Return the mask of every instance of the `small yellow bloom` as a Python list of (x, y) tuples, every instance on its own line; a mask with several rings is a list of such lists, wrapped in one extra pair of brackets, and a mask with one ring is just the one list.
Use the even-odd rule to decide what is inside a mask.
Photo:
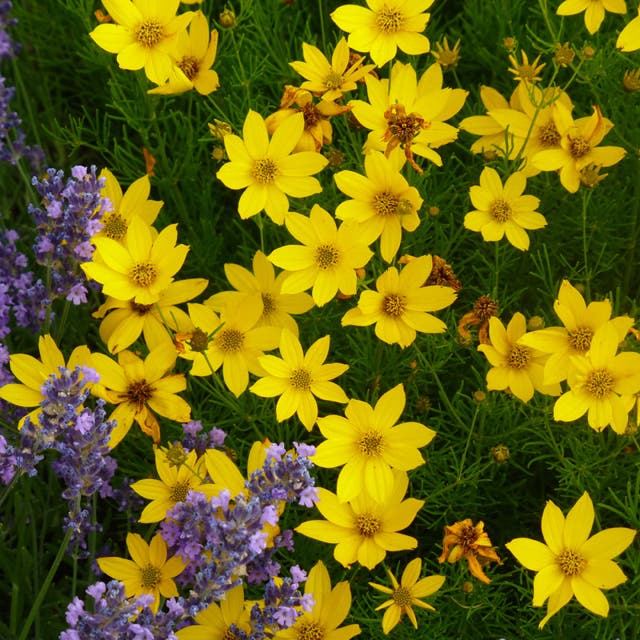
[(457, 40), (452, 49), (449, 44), (446, 35), (443, 39), (442, 44), (438, 42), (435, 46), (436, 51), (431, 51), (431, 53), (439, 64), (445, 69), (453, 68), (457, 65), (461, 58), (460, 53), (460, 39)]
[(518, 62), (515, 54), (509, 55), (509, 60), (513, 66), (507, 70), (514, 75), (514, 79), (521, 82), (534, 83), (541, 79), (540, 73), (546, 65), (546, 63), (539, 64), (540, 54), (530, 63), (527, 55), (525, 51), (521, 49), (522, 63)]
[(584, 21), (587, 29), (591, 35), (598, 31), (605, 16), (605, 11), (620, 14), (625, 14), (627, 10), (625, 0), (566, 0), (560, 4), (557, 10), (557, 14), (563, 16), (574, 15), (585, 11)]
[(616, 47), (623, 52), (631, 52), (640, 49), (640, 4), (638, 10), (638, 16), (631, 20), (620, 33), (616, 43)]

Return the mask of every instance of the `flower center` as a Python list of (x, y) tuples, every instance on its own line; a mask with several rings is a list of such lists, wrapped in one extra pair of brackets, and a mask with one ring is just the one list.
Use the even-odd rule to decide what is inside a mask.
[(398, 207), (400, 200), (397, 195), (387, 192), (376, 193), (373, 199), (373, 207), (378, 215), (383, 217), (395, 215), (398, 213)]
[(590, 347), (593, 335), (593, 331), (588, 327), (577, 327), (574, 332), (569, 332), (568, 341), (571, 347), (577, 351), (584, 352), (588, 351)]
[(381, 311), (385, 314), (396, 318), (401, 316), (405, 310), (407, 302), (406, 297), (398, 294), (388, 294), (383, 298)]
[(144, 263), (139, 263), (135, 264), (129, 275), (130, 279), (138, 286), (142, 288), (146, 288), (152, 285), (156, 280), (158, 273), (155, 264), (149, 262)]
[(404, 22), (404, 14), (398, 9), (391, 9), (384, 5), (376, 14), (375, 20), (378, 30), (385, 34), (398, 32), (401, 28)]
[(103, 217), (103, 231), (108, 238), (116, 240), (121, 240), (126, 234), (128, 227), (125, 219), (117, 213), (111, 213)]
[(538, 140), (542, 147), (551, 147), (556, 146), (560, 143), (561, 137), (553, 120), (551, 120), (538, 128)]
[(153, 308), (153, 305), (147, 305), (136, 303), (132, 301), (130, 303), (130, 307), (133, 312), (140, 316), (145, 316), (149, 314)]
[(311, 381), (311, 376), (307, 370), (301, 369), (297, 369), (292, 372), (290, 376), (289, 381), (290, 385), (295, 389), (302, 391), (308, 391), (310, 387)]
[(188, 492), (191, 488), (188, 482), (183, 482), (175, 484), (171, 487), (170, 496), (170, 500), (176, 503), (183, 502), (186, 500)]
[(199, 328), (196, 328), (192, 333), (189, 341), (189, 345), (192, 351), (200, 352), (204, 352), (207, 348), (209, 344), (209, 336), (206, 332)]
[(157, 567), (150, 564), (141, 569), (141, 575), (142, 587), (148, 589), (152, 589), (156, 588), (161, 581), (162, 577), (162, 571)]
[(496, 222), (503, 223), (507, 221), (511, 218), (512, 214), (512, 209), (508, 202), (503, 199), (497, 199), (492, 201), (489, 207), (489, 214)]
[(488, 296), (480, 296), (474, 304), (473, 314), (480, 320), (484, 321), (497, 314), (498, 307), (498, 303)]
[(428, 128), (423, 118), (416, 114), (407, 114), (403, 105), (399, 104), (395, 104), (384, 113), (384, 117), (387, 121), (387, 131), (383, 137), (383, 140), (388, 140), (395, 137), (400, 143), (405, 144), (411, 142), (416, 135), (423, 129)]
[(591, 151), (591, 146), (588, 142), (583, 136), (580, 135), (575, 137), (569, 137), (569, 150), (572, 157), (576, 159), (580, 159)]
[(126, 400), (131, 403), (136, 405), (138, 413), (140, 412), (149, 399), (151, 399), (155, 390), (146, 380), (140, 380), (142, 381), (133, 382), (128, 385), (125, 395)]
[(151, 48), (158, 44), (164, 38), (164, 28), (162, 24), (156, 20), (151, 18), (146, 20), (139, 25), (135, 33), (136, 40), (144, 47)]
[(198, 59), (193, 56), (183, 56), (179, 61), (178, 59), (177, 65), (189, 80), (193, 80), (193, 79), (197, 74), (199, 70), (199, 63)]
[(222, 640), (239, 640), (239, 638), (231, 629), (227, 627), (221, 639)]
[(298, 626), (296, 640), (323, 640), (325, 636), (324, 628), (315, 622), (303, 622)]
[(313, 127), (318, 124), (322, 117), (317, 108), (313, 104), (309, 103), (302, 107), (302, 111), (304, 120), (304, 126), (305, 130), (309, 129)]
[(339, 74), (332, 69), (325, 78), (323, 82), (324, 86), (329, 90), (339, 89), (343, 82), (343, 78), (341, 74)]
[(403, 586), (399, 586), (393, 593), (392, 598), (396, 606), (401, 607), (406, 607), (411, 605), (413, 600), (412, 595), (409, 589)]
[(269, 158), (255, 160), (251, 174), (258, 184), (271, 184), (278, 173), (278, 168), (275, 162)]
[(244, 341), (244, 334), (240, 331), (236, 329), (223, 329), (216, 334), (215, 341), (220, 350), (224, 352), (237, 352), (242, 349)]
[(587, 392), (596, 398), (600, 399), (608, 395), (613, 389), (615, 385), (615, 381), (609, 370), (603, 368), (590, 371), (585, 380), (584, 385)]
[(315, 260), (318, 267), (322, 270), (328, 270), (334, 267), (338, 264), (340, 255), (339, 250), (334, 245), (324, 244), (317, 246), (315, 254)]
[(584, 557), (572, 550), (566, 549), (557, 556), (557, 562), (562, 572), (567, 576), (573, 576), (580, 575), (586, 566), (586, 561)]
[(372, 514), (358, 514), (356, 518), (356, 527), (362, 537), (371, 537), (380, 531), (381, 527), (381, 520)]
[(383, 438), (380, 433), (372, 430), (361, 435), (358, 441), (359, 450), (363, 454), (369, 456), (378, 456), (382, 454), (383, 448)]
[(461, 530), (459, 537), (459, 541), (462, 546), (466, 549), (471, 549), (478, 539), (478, 533), (474, 526), (464, 526)]
[(526, 346), (514, 344), (507, 358), (507, 364), (510, 368), (519, 369), (525, 368), (530, 361), (531, 353), (530, 349)]
[(275, 312), (277, 308), (275, 303), (275, 299), (273, 295), (269, 293), (261, 293), (261, 295), (263, 306), (263, 316), (268, 316)]

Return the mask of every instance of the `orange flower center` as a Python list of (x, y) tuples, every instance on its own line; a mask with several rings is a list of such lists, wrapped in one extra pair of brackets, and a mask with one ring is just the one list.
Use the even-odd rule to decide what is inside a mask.
[(573, 332), (569, 332), (568, 341), (571, 347), (577, 351), (584, 352), (588, 351), (591, 345), (591, 341), (593, 336), (593, 332), (591, 328), (587, 327), (577, 327)]
[(531, 350), (527, 347), (522, 345), (514, 344), (507, 358), (507, 364), (509, 368), (520, 369), (525, 368), (529, 363), (531, 356)]
[(505, 200), (500, 198), (492, 201), (489, 207), (489, 214), (496, 222), (503, 223), (509, 220), (512, 216), (512, 210), (510, 204)]
[(170, 500), (177, 503), (179, 502), (183, 502), (186, 500), (188, 492), (191, 488), (188, 482), (182, 482), (176, 484), (171, 487), (170, 494)]
[(135, 33), (136, 40), (144, 47), (151, 48), (157, 45), (164, 37), (164, 28), (162, 24), (153, 18), (150, 18), (141, 23), (136, 30)]
[(459, 536), (459, 541), (461, 545), (465, 550), (465, 554), (474, 547), (479, 537), (478, 533), (475, 528), (476, 527), (466, 525), (462, 527)]
[(199, 70), (199, 63), (198, 59), (193, 56), (183, 56), (179, 61), (178, 59), (177, 65), (189, 80), (193, 80), (193, 79), (197, 74)]
[(498, 308), (498, 303), (488, 296), (480, 296), (474, 304), (473, 312), (478, 319), (482, 321), (488, 320), (492, 316), (496, 315)]
[(104, 216), (102, 220), (103, 224), (103, 231), (108, 238), (116, 240), (121, 240), (126, 234), (128, 227), (125, 219), (117, 213), (111, 213)]
[(316, 107), (311, 103), (309, 103), (304, 105), (301, 109), (303, 114), (304, 122), (304, 126), (305, 130), (312, 128), (318, 124), (321, 120), (322, 116)]
[(162, 577), (162, 573), (159, 568), (151, 564), (147, 564), (144, 568), (141, 569), (141, 586), (146, 589), (155, 589), (161, 581)]
[(334, 90), (340, 88), (343, 82), (343, 77), (332, 69), (329, 73), (325, 78), (323, 82), (324, 86), (329, 90)]
[(579, 159), (583, 157), (590, 152), (591, 146), (587, 140), (582, 136), (580, 135), (575, 137), (569, 137), (569, 151), (571, 155), (574, 159)]
[(556, 146), (560, 143), (561, 137), (553, 120), (551, 120), (538, 128), (538, 142), (545, 148)]
[(404, 106), (400, 104), (395, 104), (384, 113), (384, 117), (387, 121), (387, 131), (383, 137), (383, 140), (390, 140), (394, 138), (403, 144), (410, 143), (417, 134), (423, 129), (427, 127), (423, 118), (416, 114), (407, 114)]
[(368, 431), (361, 435), (358, 441), (358, 446), (361, 453), (368, 456), (378, 456), (382, 454), (383, 448), (383, 437), (379, 432), (371, 430), (373, 431)]
[(219, 349), (224, 352), (238, 352), (242, 349), (244, 342), (244, 335), (240, 330), (228, 328), (230, 329), (223, 329), (216, 334), (215, 341)]
[(255, 161), (251, 174), (254, 179), (260, 184), (271, 184), (278, 173), (278, 168), (275, 162), (269, 158), (263, 158)]
[(292, 372), (289, 378), (289, 382), (291, 386), (295, 389), (302, 391), (307, 391), (310, 389), (311, 381), (312, 381), (311, 376), (307, 370), (301, 369), (297, 369)]
[(155, 390), (146, 380), (140, 380), (142, 381), (132, 382), (128, 385), (124, 398), (129, 402), (136, 405), (138, 413), (140, 412), (149, 399), (151, 399)]
[(263, 306), (263, 316), (268, 316), (275, 312), (277, 309), (274, 296), (269, 293), (261, 293), (261, 295)]
[(376, 193), (373, 199), (373, 207), (378, 215), (383, 217), (397, 215), (400, 199), (397, 195), (387, 192)]
[(399, 607), (407, 607), (411, 605), (413, 600), (411, 592), (408, 588), (403, 586), (399, 586), (392, 594), (392, 598), (395, 605)]
[(561, 570), (565, 575), (570, 577), (573, 576), (580, 575), (584, 569), (587, 563), (585, 558), (573, 550), (566, 549), (557, 556), (557, 562)]
[(406, 308), (407, 300), (405, 296), (397, 294), (388, 294), (383, 298), (381, 311), (386, 315), (396, 318), (401, 316), (404, 312)]
[(315, 261), (319, 269), (324, 270), (328, 270), (335, 267), (339, 263), (340, 253), (338, 248), (333, 245), (324, 244), (317, 247), (315, 253)]
[(375, 15), (376, 25), (379, 31), (386, 34), (398, 32), (401, 29), (405, 19), (402, 11), (395, 9), (391, 9), (384, 5)]
[(296, 640), (323, 640), (325, 637), (325, 633), (324, 628), (317, 623), (312, 621), (310, 622), (303, 622), (298, 626)]
[(356, 518), (356, 527), (362, 537), (371, 537), (380, 531), (382, 523), (379, 518), (371, 514), (358, 514)]
[(585, 380), (584, 387), (589, 394), (599, 399), (603, 398), (609, 394), (613, 389), (615, 385), (615, 381), (609, 370), (603, 368), (590, 371)]
[(144, 263), (139, 263), (135, 264), (129, 275), (130, 279), (138, 286), (144, 288), (150, 287), (155, 281), (158, 275), (157, 269), (155, 264), (148, 262)]

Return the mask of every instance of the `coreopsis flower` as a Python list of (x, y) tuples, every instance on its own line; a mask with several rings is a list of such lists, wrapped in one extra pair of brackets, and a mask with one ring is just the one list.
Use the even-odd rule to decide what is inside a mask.
[(526, 332), (526, 321), (524, 315), (517, 311), (505, 328), (502, 322), (495, 316), (489, 319), (489, 337), (492, 344), (480, 344), (477, 349), (485, 354), (492, 367), (486, 374), (487, 390), (502, 390), (509, 389), (512, 394), (524, 402), (528, 402), (533, 396), (535, 390), (541, 393), (554, 396), (558, 395), (562, 392), (558, 383), (546, 384), (544, 380), (544, 365), (547, 355), (531, 347), (520, 344), (520, 340)]
[(117, 362), (103, 354), (92, 354), (92, 365), (100, 375), (100, 383), (93, 388), (93, 393), (110, 403), (118, 405), (108, 418), (118, 422), (111, 435), (110, 446), (114, 447), (125, 437), (135, 420), (144, 433), (153, 437), (155, 443), (160, 442), (160, 428), (155, 413), (180, 423), (184, 423), (190, 421), (190, 405), (176, 394), (186, 388), (186, 380), (184, 374), (166, 374), (173, 369), (176, 359), (175, 351), (166, 348), (166, 345), (160, 345), (151, 351), (144, 360), (127, 350), (119, 352)]
[(385, 262), (392, 262), (400, 246), (403, 229), (410, 232), (414, 231), (420, 223), (418, 212), (423, 202), (416, 188), (410, 186), (400, 171), (404, 162), (404, 156), (399, 152), (393, 152), (388, 158), (380, 152), (372, 151), (364, 157), (365, 176), (352, 171), (342, 171), (335, 174), (334, 178), (339, 189), (352, 199), (339, 204), (335, 211), (336, 218), (343, 220), (354, 220), (367, 237), (380, 238), (380, 252)]
[(454, 303), (457, 294), (453, 288), (437, 285), (423, 286), (431, 273), (433, 261), (431, 256), (423, 256), (410, 261), (399, 273), (396, 267), (389, 267), (376, 281), (376, 291), (368, 290), (361, 293), (357, 307), (348, 311), (342, 318), (342, 325), (368, 326), (375, 323), (375, 332), (377, 337), (388, 344), (399, 344), (403, 349), (413, 343), (416, 337), (416, 332), (427, 333), (443, 333), (446, 329), (446, 324), (428, 312), (442, 309)]
[(627, 10), (625, 0), (564, 0), (557, 9), (556, 13), (561, 16), (575, 15), (584, 11), (584, 22), (590, 34), (594, 34), (598, 31), (605, 16), (606, 11), (619, 14), (625, 14)]
[(240, 584), (225, 592), (225, 596), (219, 603), (213, 602), (195, 615), (195, 624), (174, 632), (179, 640), (229, 640), (236, 635), (234, 629), (238, 629), (247, 635), (251, 633), (250, 616), (245, 604), (243, 584)]
[(295, 335), (287, 329), (283, 329), (280, 338), (280, 358), (272, 355), (261, 356), (258, 361), (268, 375), (262, 377), (249, 388), (251, 392), (262, 397), (280, 396), (276, 406), (276, 418), (279, 422), (291, 417), (295, 412), (307, 430), (311, 431), (316, 423), (318, 412), (316, 397), (329, 401), (344, 403), (348, 402), (348, 398), (340, 386), (330, 381), (348, 370), (348, 365), (340, 363), (325, 363), (329, 348), (330, 336), (325, 336), (314, 342), (305, 354), (300, 343)]
[(356, 231), (357, 225), (352, 221), (343, 222), (338, 229), (332, 216), (324, 208), (314, 204), (308, 217), (291, 211), (284, 220), (288, 231), (302, 245), (286, 245), (271, 252), (268, 259), (277, 266), (290, 272), (282, 284), (282, 293), (299, 293), (312, 287), (312, 296), (316, 306), (322, 306), (334, 298), (338, 291), (346, 295), (356, 294), (357, 282), (356, 269), (364, 267), (373, 255), (368, 246), (372, 241), (363, 234)]
[(435, 51), (432, 50), (431, 53), (437, 61), (445, 70), (456, 67), (461, 58), (460, 53), (460, 38), (454, 44), (452, 49), (450, 46), (446, 36), (442, 39), (442, 43), (438, 42), (435, 46)]
[(492, 561), (502, 564), (488, 535), (484, 530), (484, 523), (480, 521), (474, 525), (472, 520), (468, 518), (451, 525), (445, 526), (445, 534), (443, 540), (443, 551), (438, 560), (441, 564), (446, 561), (454, 563), (465, 557), (471, 574), (488, 585), (490, 580), (483, 571), (483, 567)]
[(341, 5), (330, 16), (340, 29), (349, 33), (348, 46), (357, 51), (368, 52), (375, 64), (380, 67), (395, 57), (398, 48), (407, 54), (416, 55), (427, 53), (430, 48), (429, 40), (421, 33), (425, 30), (430, 14), (424, 12), (431, 6), (434, 0), (388, 0), (382, 4), (376, 0), (366, 0), (368, 8), (352, 5)]
[(9, 365), (12, 373), (18, 381), (6, 384), (0, 388), (0, 398), (19, 407), (36, 407), (19, 421), (18, 428), (22, 428), (27, 417), (35, 424), (38, 425), (38, 415), (41, 410), (41, 404), (45, 399), (42, 388), (49, 377), (54, 374), (58, 374), (60, 366), (74, 371), (76, 366), (92, 366), (92, 355), (86, 345), (75, 347), (67, 362), (50, 334), (39, 336), (38, 345), (40, 360), (28, 354), (14, 354), (9, 357)]
[(331, 415), (317, 419), (319, 428), (326, 440), (318, 446), (312, 461), (318, 466), (331, 468), (342, 466), (337, 483), (337, 497), (342, 502), (353, 500), (364, 490), (378, 503), (385, 503), (394, 489), (394, 469), (409, 471), (425, 463), (419, 448), (427, 445), (436, 436), (435, 431), (417, 422), (404, 422), (397, 424), (405, 407), (406, 398), (403, 386), (399, 384), (381, 396), (373, 407), (364, 401), (350, 399), (345, 410), (345, 416)]
[(540, 628), (575, 596), (580, 603), (591, 612), (606, 617), (609, 611), (609, 604), (601, 590), (613, 588), (625, 582), (627, 578), (612, 559), (628, 547), (635, 537), (636, 530), (622, 527), (609, 528), (589, 537), (594, 522), (594, 508), (589, 494), (585, 492), (571, 509), (565, 518), (560, 510), (551, 500), (547, 501), (542, 518), (542, 531), (544, 542), (526, 538), (516, 538), (505, 545), (524, 567), (537, 572), (534, 582), (533, 606), (541, 607), (548, 598), (547, 614), (539, 624)]
[(324, 54), (316, 47), (306, 43), (302, 44), (304, 62), (300, 61), (290, 62), (290, 66), (307, 80), (301, 84), (301, 88), (320, 96), (326, 101), (332, 101), (341, 97), (345, 92), (356, 90), (357, 82), (362, 80), (376, 65), (363, 65), (364, 59), (359, 56), (355, 62), (350, 62), (349, 47), (343, 36), (335, 46), (330, 62)]
[(543, 215), (536, 211), (540, 201), (537, 197), (524, 193), (526, 186), (526, 176), (521, 172), (516, 172), (510, 175), (503, 184), (497, 172), (492, 167), (485, 167), (480, 176), (480, 184), (471, 186), (469, 193), (474, 210), (466, 214), (464, 220), (464, 228), (481, 232), (484, 241), (499, 241), (506, 235), (508, 241), (515, 247), (521, 250), (528, 250), (530, 241), (525, 229), (532, 230), (546, 227), (546, 220)]
[(174, 465), (168, 460), (166, 452), (156, 448), (155, 453), (155, 464), (159, 479), (145, 479), (137, 481), (131, 484), (131, 489), (144, 498), (152, 500), (144, 507), (138, 522), (145, 523), (159, 522), (165, 518), (168, 510), (174, 507), (177, 503), (185, 500), (190, 490), (199, 491), (212, 498), (214, 491), (214, 485), (204, 483), (205, 469), (204, 458), (198, 459), (196, 451), (191, 451), (182, 464)]
[(539, 64), (540, 54), (530, 63), (527, 55), (525, 51), (521, 49), (522, 62), (519, 62), (514, 54), (509, 55), (509, 60), (513, 66), (507, 70), (514, 75), (514, 79), (521, 82), (534, 83), (541, 79), (540, 73), (546, 65), (546, 63)]
[(168, 82), (147, 92), (151, 94), (169, 95), (183, 93), (193, 88), (201, 95), (208, 95), (216, 90), (219, 86), (218, 74), (211, 69), (216, 57), (218, 38), (218, 33), (215, 29), (210, 32), (207, 19), (199, 9), (194, 15), (189, 27), (189, 33), (185, 30), (178, 33), (173, 57), (175, 61), (170, 73)]
[(313, 597), (314, 605), (311, 611), (302, 613), (290, 628), (277, 632), (273, 640), (305, 640), (317, 638), (324, 640), (349, 640), (361, 632), (360, 626), (355, 624), (339, 627), (347, 616), (351, 607), (352, 599), (350, 586), (348, 581), (339, 582), (332, 588), (329, 573), (320, 559), (309, 572), (305, 587), (305, 593)]
[(206, 288), (208, 281), (203, 277), (171, 282), (166, 288), (160, 291), (158, 300), (153, 304), (140, 304), (132, 300), (119, 300), (110, 296), (92, 316), (103, 319), (99, 328), (100, 336), (111, 354), (117, 353), (133, 344), (142, 334), (148, 349), (151, 350), (160, 344), (171, 342), (171, 335), (167, 329), (174, 331), (186, 331), (191, 325), (187, 314), (176, 305), (192, 300)]
[(623, 52), (631, 52), (640, 49), (640, 4), (638, 10), (638, 16), (632, 19), (624, 28), (619, 35), (616, 42), (616, 47)]
[(161, 293), (173, 280), (176, 273), (182, 266), (189, 250), (189, 246), (181, 244), (177, 245), (177, 225), (173, 224), (166, 227), (158, 234), (138, 216), (134, 216), (130, 222), (123, 243), (107, 237), (93, 239), (97, 252), (92, 262), (83, 263), (81, 267), (88, 277), (100, 283), (104, 294), (123, 301), (132, 300), (136, 303), (146, 305), (158, 302)]
[(378, 606), (376, 610), (386, 609), (382, 621), (383, 634), (387, 635), (400, 621), (402, 615), (406, 613), (414, 628), (418, 629), (418, 623), (413, 606), (434, 611), (434, 607), (421, 599), (433, 594), (441, 588), (445, 580), (445, 576), (430, 576), (419, 579), (423, 562), (420, 558), (415, 558), (406, 565), (399, 584), (392, 572), (387, 568), (387, 572), (392, 584), (392, 588), (369, 581), (371, 587), (391, 596), (391, 599)]
[(588, 352), (583, 356), (571, 358), (573, 367), (567, 379), (570, 389), (557, 400), (554, 406), (554, 419), (560, 421), (573, 421), (588, 413), (588, 423), (594, 430), (599, 431), (610, 425), (616, 433), (623, 434), (627, 426), (629, 413), (634, 404), (634, 394), (640, 393), (640, 353), (624, 352), (616, 355), (619, 342), (619, 335), (614, 326), (608, 321), (593, 334)]
[(132, 560), (116, 557), (106, 557), (98, 558), (97, 562), (101, 570), (106, 574), (122, 582), (125, 587), (125, 593), (127, 597), (138, 596), (144, 594), (150, 594), (154, 596), (154, 601), (149, 607), (156, 613), (160, 605), (160, 595), (166, 598), (177, 597), (178, 592), (173, 578), (180, 574), (187, 564), (177, 555), (167, 559), (167, 545), (159, 533), (154, 536), (149, 544), (137, 533), (128, 533), (125, 541)]
[(472, 310), (462, 315), (458, 323), (457, 330), (461, 343), (469, 345), (474, 341), (471, 333), (469, 327), (478, 327), (477, 333), (478, 341), (482, 344), (490, 344), (490, 340), (488, 334), (489, 321), (491, 317), (498, 315), (498, 303), (489, 296), (480, 296), (475, 302)]
[(225, 148), (230, 161), (222, 166), (215, 176), (231, 189), (245, 189), (238, 202), (238, 212), (244, 220), (264, 210), (276, 224), (282, 224), (289, 207), (287, 195), (303, 198), (322, 191), (319, 181), (311, 176), (322, 170), (329, 163), (325, 157), (314, 151), (292, 153), (304, 130), (304, 117), (302, 113), (295, 114), (284, 121), (270, 139), (264, 119), (255, 111), (249, 110), (244, 122), (243, 138), (232, 134), (224, 137)]
[(176, 15), (181, 0), (148, 0), (144, 2), (127, 0), (103, 0), (103, 4), (114, 23), (100, 24), (89, 35), (101, 48), (111, 53), (116, 53), (120, 68), (130, 70), (144, 69), (148, 79), (159, 85), (163, 84), (169, 77), (173, 63), (172, 56), (178, 34), (186, 29), (194, 15), (192, 11)]
[(424, 157), (438, 166), (442, 166), (442, 161), (435, 149), (456, 139), (458, 130), (445, 122), (461, 109), (468, 93), (461, 89), (442, 88), (443, 74), (441, 66), (436, 63), (430, 66), (418, 80), (412, 65), (395, 62), (391, 70), (390, 79), (378, 79), (370, 75), (365, 78), (369, 102), (354, 100), (349, 103), (353, 108), (353, 114), (364, 127), (371, 130), (364, 150), (383, 150), (387, 156), (398, 146), (404, 150), (406, 159), (415, 170), (422, 173), (414, 158), (414, 153)]
[(411, 498), (403, 500), (408, 486), (408, 477), (405, 471), (394, 471), (394, 484), (392, 492), (383, 503), (377, 502), (364, 491), (350, 502), (342, 503), (336, 495), (323, 488), (318, 488), (319, 500), (315, 505), (326, 520), (312, 520), (304, 522), (295, 529), (299, 533), (320, 541), (335, 544), (334, 559), (345, 567), (357, 562), (370, 570), (384, 560), (387, 551), (411, 550), (417, 548), (417, 540), (413, 537), (398, 532), (410, 525), (424, 501)]
[(248, 297), (255, 298), (262, 306), (262, 313), (255, 326), (267, 326), (287, 328), (298, 336), (298, 327), (296, 321), (290, 314), (304, 314), (315, 305), (312, 298), (309, 294), (303, 292), (292, 294), (282, 293), (282, 285), (288, 274), (283, 271), (276, 276), (274, 268), (262, 251), (257, 251), (254, 255), (252, 263), (253, 272), (237, 264), (229, 263), (224, 264), (225, 274), (229, 283), (237, 290), (218, 292), (204, 302), (216, 312), (222, 311), (226, 305), (237, 305), (244, 299)]
[(575, 121), (566, 106), (557, 100), (553, 105), (553, 118), (558, 132), (561, 136), (560, 148), (549, 149), (540, 151), (531, 158), (533, 165), (543, 171), (559, 170), (561, 184), (570, 192), (575, 193), (580, 185), (580, 171), (592, 164), (602, 167), (608, 167), (618, 163), (627, 153), (622, 147), (610, 146), (598, 146), (604, 137), (613, 126), (612, 122), (603, 116), (598, 106), (594, 106), (594, 113), (589, 117), (580, 118)]

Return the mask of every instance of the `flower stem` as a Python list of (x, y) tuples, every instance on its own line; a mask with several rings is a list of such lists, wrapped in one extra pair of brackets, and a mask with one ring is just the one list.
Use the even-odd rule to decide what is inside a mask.
[(589, 189), (582, 189), (582, 212), (581, 216), (582, 224), (582, 230), (583, 260), (585, 275), (585, 295), (587, 299), (590, 299), (590, 288), (591, 274), (588, 265), (588, 251), (587, 228), (587, 211), (592, 191)]

